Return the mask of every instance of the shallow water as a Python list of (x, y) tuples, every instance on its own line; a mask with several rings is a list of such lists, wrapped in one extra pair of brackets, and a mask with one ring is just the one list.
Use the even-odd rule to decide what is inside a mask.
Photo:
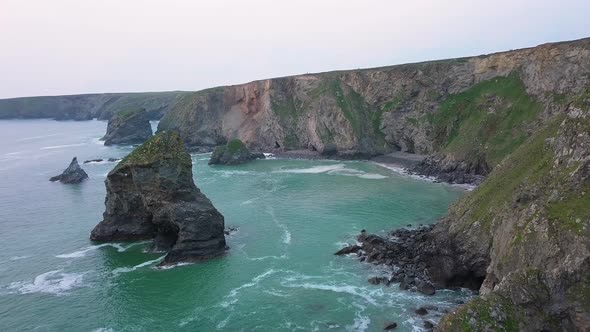
[[(264, 160), (233, 167), (207, 166), (208, 155), (193, 155), (195, 182), (226, 218), (226, 226), (237, 226), (239, 230), (227, 238), (230, 249), (224, 257), (200, 264), (182, 265), (169, 269), (155, 268), (162, 255), (142, 252), (150, 243), (95, 244), (88, 240), (89, 232), (100, 219), (104, 208), (104, 179), (115, 164), (108, 162), (81, 164), (91, 178), (77, 186), (48, 182), (49, 177), (60, 173), (76, 155), (81, 163), (85, 159), (123, 157), (131, 147), (104, 147), (98, 139), (105, 133), (106, 123), (98, 121), (76, 122), (58, 122), (46, 120), (0, 121), (0, 320), (0, 331), (199, 331), (221, 330), (266, 331), (382, 331), (384, 322), (397, 321), (400, 331), (420, 330), (423, 320), (412, 312), (420, 304), (434, 304), (442, 308), (451, 307), (455, 301), (469, 297), (468, 292), (440, 291), (432, 298), (393, 287), (372, 286), (365, 281), (370, 277), (385, 272), (372, 265), (358, 262), (352, 257), (337, 257), (332, 254), (365, 228), (370, 232), (381, 232), (408, 224), (432, 223), (463, 192), (459, 189), (406, 177), (374, 164), (361, 162), (284, 160)], [(436, 320), (438, 313), (432, 313), (426, 318)]]

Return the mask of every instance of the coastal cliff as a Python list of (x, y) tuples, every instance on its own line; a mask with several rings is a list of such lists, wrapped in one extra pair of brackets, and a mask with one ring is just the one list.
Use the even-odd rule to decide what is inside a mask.
[(107, 131), (105, 135), (102, 139), (105, 145), (126, 144), (140, 144), (149, 139), (152, 135), (152, 129), (149, 120), (149, 113), (143, 108), (139, 108), (135, 109), (130, 109), (116, 113), (108, 122)]
[[(590, 38), (577, 41), (547, 44), (531, 48), (481, 56), (368, 69), (302, 75), (257, 81), (245, 84), (215, 88), (182, 95), (160, 121), (159, 130), (177, 130), (189, 146), (213, 146), (223, 144), (233, 138), (240, 138), (248, 147), (260, 150), (316, 150), (320, 153), (336, 153), (343, 158), (367, 157), (398, 150), (434, 156), (420, 170), (431, 175), (448, 175), (449, 182), (475, 182), (485, 176), (505, 157), (515, 150), (532, 133), (562, 108), (564, 101), (587, 90), (590, 85)], [(461, 173), (475, 176), (462, 180)]]
[(108, 120), (117, 112), (130, 109), (141, 108), (146, 109), (150, 119), (156, 120), (161, 118), (168, 110), (171, 105), (184, 92), (156, 92), (152, 93), (114, 93), (56, 96), (27, 97), (6, 99), (0, 99), (0, 119), (31, 119), (46, 118), (58, 120), (91, 120), (95, 118), (102, 120)]

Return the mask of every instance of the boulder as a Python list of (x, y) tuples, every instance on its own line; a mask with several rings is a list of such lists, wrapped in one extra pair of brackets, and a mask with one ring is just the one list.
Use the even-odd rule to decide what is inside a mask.
[(226, 247), (224, 232), (224, 218), (205, 195), (195, 186), (192, 173), (192, 163), (190, 155), (185, 151), (183, 142), (178, 134), (171, 132), (161, 132), (154, 136), (127, 156), (109, 173), (105, 182), (107, 194), (105, 203), (106, 207), (102, 221), (92, 230), (90, 238), (96, 241), (121, 241), (154, 239), (154, 249), (168, 251), (162, 264), (168, 264), (182, 261), (195, 262), (221, 255)]
[(59, 181), (63, 183), (69, 184), (74, 183), (79, 183), (88, 178), (87, 174), (79, 165), (76, 157), (74, 157), (71, 162), (69, 166), (64, 170), (62, 174), (52, 177), (49, 180), (53, 182), (55, 181)]
[(152, 129), (149, 120), (149, 114), (142, 108), (136, 108), (119, 112), (110, 119), (108, 123), (106, 135), (101, 139), (105, 141), (104, 145), (129, 144), (140, 144), (144, 142), (152, 136)]
[(211, 159), (210, 157), (209, 165), (221, 164), (222, 165), (233, 165), (242, 164), (252, 160), (259, 159), (264, 159), (265, 157), (263, 153), (252, 153), (245, 145), (240, 139), (235, 139), (230, 141), (225, 145), (216, 147), (212, 154)]

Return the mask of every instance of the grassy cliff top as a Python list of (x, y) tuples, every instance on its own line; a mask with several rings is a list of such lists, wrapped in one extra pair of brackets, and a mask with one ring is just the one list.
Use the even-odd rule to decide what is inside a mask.
[(160, 160), (169, 159), (176, 159), (184, 166), (191, 167), (192, 163), (190, 156), (185, 150), (183, 141), (179, 135), (175, 132), (169, 131), (164, 131), (155, 135), (134, 150), (119, 163), (115, 169), (115, 170), (125, 166), (138, 166), (151, 164)]
[(129, 108), (121, 111), (115, 114), (116, 118), (124, 121), (136, 116), (143, 114), (146, 110), (147, 109), (140, 107), (136, 107), (138, 108)]

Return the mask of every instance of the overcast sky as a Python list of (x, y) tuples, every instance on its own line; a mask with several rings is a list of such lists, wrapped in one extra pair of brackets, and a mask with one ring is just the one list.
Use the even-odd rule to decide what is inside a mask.
[(335, 0), (78, 0), (0, 0), (0, 98), (37, 95), (75, 94), (80, 93), (179, 90), (197, 90), (213, 86), (242, 83), (258, 79), (302, 73), (378, 66), (487, 53), (537, 45), (541, 43), (590, 37), (590, 0), (445, 0), (365, 0), (361, 1)]

